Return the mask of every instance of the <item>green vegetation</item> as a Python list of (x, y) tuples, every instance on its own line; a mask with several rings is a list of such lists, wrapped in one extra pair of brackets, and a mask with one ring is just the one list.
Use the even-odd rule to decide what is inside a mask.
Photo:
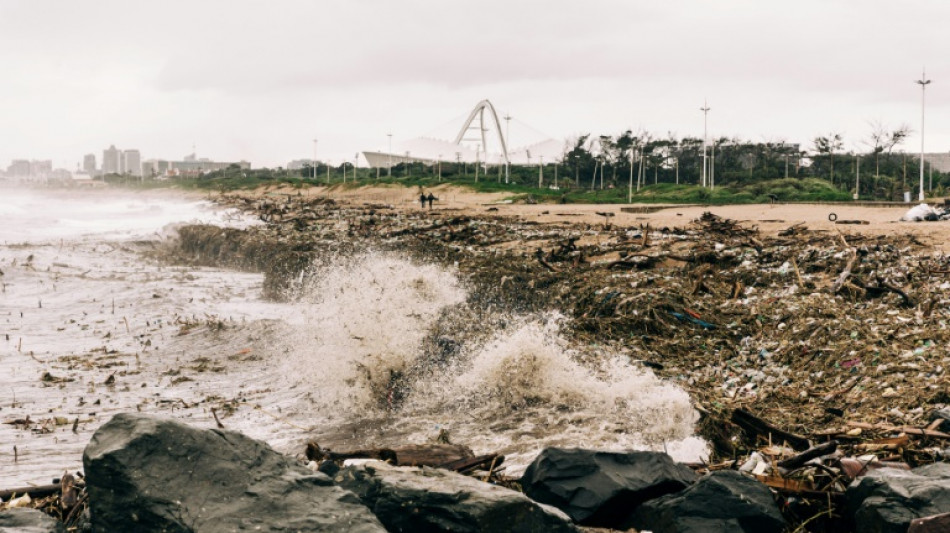
[[(861, 142), (870, 149), (865, 153), (842, 153), (843, 135), (836, 133), (815, 137), (811, 153), (806, 153), (799, 145), (782, 142), (752, 142), (726, 138), (710, 139), (704, 159), (703, 140), (696, 138), (655, 137), (647, 133), (634, 134), (628, 130), (616, 136), (578, 136), (556, 163), (511, 166), (506, 178), (504, 166), (467, 163), (398, 163), (390, 169), (354, 168), (352, 163), (334, 167), (319, 163), (296, 170), (274, 169), (242, 169), (237, 166), (196, 176), (161, 179), (107, 176), (105, 181), (136, 188), (171, 186), (202, 190), (227, 191), (277, 185), (296, 187), (335, 185), (391, 184), (409, 187), (430, 187), (446, 182), (480, 191), (508, 193), (514, 200), (571, 203), (698, 203), (708, 204), (783, 202), (850, 201), (858, 188), (860, 200), (901, 201), (906, 191), (917, 191), (918, 159), (912, 155), (895, 151), (909, 135), (907, 126), (892, 131), (877, 123), (869, 139)], [(950, 185), (950, 175), (928, 168), (927, 187), (933, 197), (941, 196)], [(705, 160), (706, 180), (715, 187), (702, 187)]]

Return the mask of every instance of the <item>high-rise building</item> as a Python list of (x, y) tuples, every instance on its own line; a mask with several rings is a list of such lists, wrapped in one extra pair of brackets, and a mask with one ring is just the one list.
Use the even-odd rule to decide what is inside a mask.
[(90, 153), (85, 155), (83, 161), (83, 169), (85, 173), (91, 176), (95, 175), (97, 170), (96, 163), (96, 158), (95, 154)]
[(28, 177), (30, 174), (30, 162), (27, 160), (13, 160), (7, 170), (8, 176), (15, 177)]
[(140, 152), (134, 149), (129, 150), (123, 150), (121, 158), (121, 173), (139, 177), (142, 177), (142, 168)]
[(51, 174), (53, 169), (51, 160), (32, 160), (30, 163), (30, 176), (36, 178), (46, 178)]
[(120, 153), (118, 149), (117, 150), (113, 144), (110, 148), (103, 150), (102, 171), (103, 174), (118, 174), (121, 172), (120, 165)]
[(150, 159), (142, 162), (142, 173), (144, 176), (151, 177), (165, 176), (168, 172), (170, 167), (169, 161), (165, 160)]

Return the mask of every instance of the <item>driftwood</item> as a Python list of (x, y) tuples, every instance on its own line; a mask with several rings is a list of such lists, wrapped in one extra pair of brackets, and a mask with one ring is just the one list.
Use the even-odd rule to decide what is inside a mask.
[(846, 265), (845, 269), (841, 273), (833, 285), (831, 290), (832, 294), (837, 294), (840, 290), (851, 274), (858, 257), (856, 250), (852, 249), (851, 252), (851, 257)]
[(321, 448), (315, 441), (307, 442), (306, 456), (309, 460), (318, 461), (328, 460), (340, 462), (349, 459), (376, 459), (389, 462), (399, 466), (425, 466), (436, 467), (457, 461), (474, 458), (474, 454), (471, 449), (463, 445), (441, 444), (427, 444), (413, 445), (391, 448), (379, 448), (359, 450), (344, 452), (334, 452)]
[(439, 465), (438, 467), (443, 469), (455, 471), (461, 473), (466, 473), (481, 468), (493, 468), (501, 465), (505, 459), (504, 455), (492, 454), (487, 454), (468, 458), (464, 458)]
[(732, 414), (731, 421), (739, 426), (753, 436), (762, 436), (766, 437), (773, 442), (787, 442), (794, 450), (805, 450), (810, 447), (809, 441), (804, 437), (780, 429), (743, 409), (736, 409)]
[(778, 467), (790, 470), (800, 467), (812, 459), (833, 453), (837, 448), (838, 442), (833, 440), (828, 442), (820, 444), (792, 457), (782, 460), (777, 463)]
[(544, 253), (542, 249), (538, 248), (535, 255), (541, 265), (545, 267), (552, 272), (558, 272), (560, 271), (557, 267), (553, 265), (544, 258)]
[(7, 500), (14, 496), (21, 496), (28, 493), (32, 499), (42, 498), (61, 492), (61, 484), (51, 484), (49, 485), (43, 485), (17, 488), (4, 490), (0, 490), (0, 499)]

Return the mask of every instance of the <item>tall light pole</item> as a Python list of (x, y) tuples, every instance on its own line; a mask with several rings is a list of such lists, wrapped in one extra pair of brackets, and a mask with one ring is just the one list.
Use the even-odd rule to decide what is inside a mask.
[(855, 192), (853, 196), (854, 200), (858, 200), (860, 193), (860, 154), (856, 153), (855, 155), (856, 167), (856, 181)]
[(509, 154), (511, 145), (510, 144), (510, 123), (511, 117), (509, 112), (504, 118), (506, 120), (506, 124), (505, 143), (506, 151), (505, 155), (506, 159), (505, 164), (505, 183), (508, 184), (509, 182), (510, 170), (510, 159)]
[(708, 186), (707, 185), (707, 121), (708, 111), (711, 109), (704, 99), (704, 106), (699, 109), (704, 113), (704, 126), (703, 149), (702, 185), (704, 187)]
[(391, 178), (392, 176), (392, 133), (387, 133), (388, 140), (389, 144), (388, 155), (389, 159), (388, 170), (388, 177)]
[(634, 151), (631, 147), (630, 158), (630, 164), (628, 186), (628, 203), (632, 203), (633, 176), (634, 162)]
[(923, 202), (925, 197), (924, 194), (924, 143), (925, 93), (926, 85), (930, 84), (931, 80), (926, 79), (925, 70), (922, 73), (922, 77), (920, 80), (916, 80), (915, 83), (919, 84), (922, 90), (921, 107), (921, 143), (920, 166), (920, 178), (919, 201)]
[(316, 171), (317, 149), (317, 145), (318, 141), (319, 140), (315, 139), (313, 140), (314, 146), (314, 155), (312, 163), (312, 168), (313, 180), (316, 181)]
[(543, 155), (540, 156), (539, 165), (539, 189), (541, 189), (543, 185)]

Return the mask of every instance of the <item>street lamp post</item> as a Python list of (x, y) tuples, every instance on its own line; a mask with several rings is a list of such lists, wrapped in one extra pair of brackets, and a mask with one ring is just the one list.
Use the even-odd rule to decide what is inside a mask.
[(921, 97), (921, 142), (920, 165), (920, 178), (919, 201), (923, 202), (925, 197), (924, 194), (924, 150), (925, 98), (925, 93), (926, 85), (930, 84), (931, 80), (926, 79), (925, 71), (923, 71), (921, 79), (914, 82), (920, 85), (922, 90)]
[(505, 166), (505, 183), (508, 184), (510, 179), (510, 159), (509, 155), (510, 151), (510, 123), (511, 117), (509, 112), (504, 118), (506, 121), (505, 146), (506, 148), (505, 159), (506, 157)]
[(860, 154), (855, 153), (856, 171), (856, 181), (855, 192), (853, 196), (853, 200), (858, 200), (860, 195)]
[(635, 150), (631, 149), (630, 156), (630, 164), (628, 186), (628, 203), (632, 202), (633, 179), (634, 159), (634, 151)]
[(704, 99), (704, 106), (699, 109), (704, 113), (704, 126), (703, 149), (703, 153), (702, 184), (703, 188), (707, 186), (707, 167), (708, 169), (707, 160), (707, 121), (708, 111), (711, 109)]
[(543, 186), (543, 155), (541, 155), (539, 161), (539, 188), (540, 190)]
[(317, 139), (313, 139), (314, 147), (314, 155), (312, 163), (312, 171), (314, 183), (316, 180), (316, 171), (317, 149)]
[(391, 178), (392, 176), (392, 133), (388, 133), (387, 135), (389, 143), (388, 156), (389, 160), (388, 167), (388, 177)]

